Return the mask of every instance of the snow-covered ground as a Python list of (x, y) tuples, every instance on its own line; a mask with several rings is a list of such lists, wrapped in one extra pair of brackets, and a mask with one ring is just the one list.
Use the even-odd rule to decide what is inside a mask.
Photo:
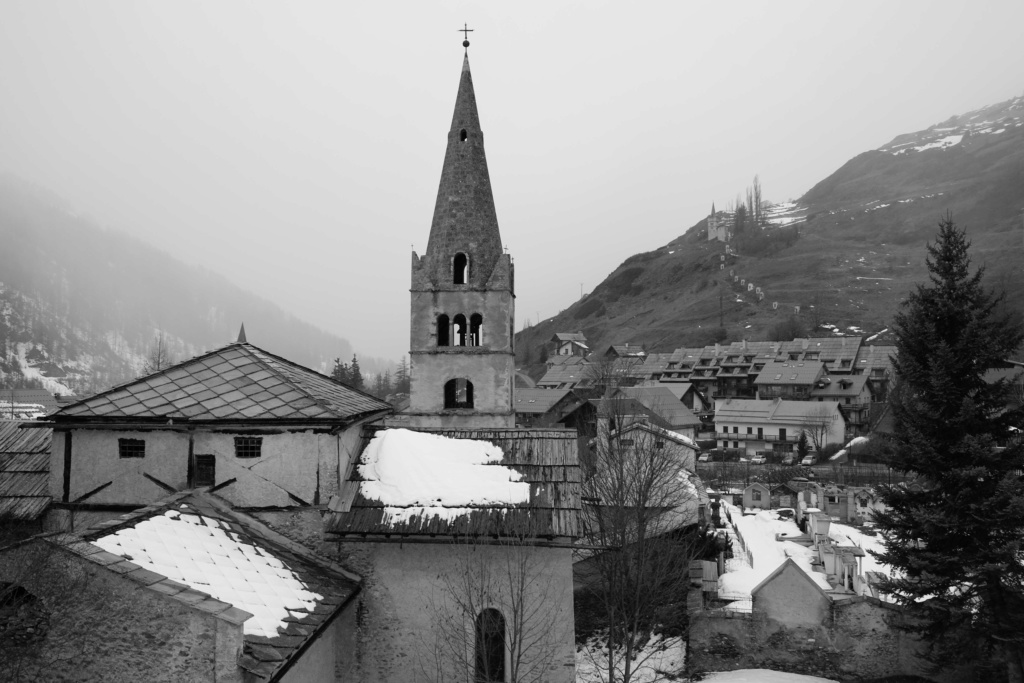
[[(682, 637), (665, 638), (657, 634), (638, 652), (633, 664), (635, 670), (630, 680), (639, 683), (649, 683), (662, 680), (674, 680), (667, 677), (681, 675), (685, 666), (686, 645)], [(590, 639), (585, 647), (578, 648), (576, 654), (576, 683), (602, 683), (607, 680), (608, 661), (602, 638)], [(615, 669), (621, 674), (623, 670), (622, 661), (618, 659)]]
[(750, 600), (752, 590), (788, 558), (792, 558), (813, 580), (826, 590), (831, 588), (823, 573), (812, 571), (811, 562), (816, 555), (812, 549), (791, 541), (775, 541), (776, 534), (798, 536), (802, 534), (793, 520), (779, 520), (776, 511), (761, 511), (754, 515), (743, 516), (738, 508), (729, 505), (733, 520), (750, 553), (752, 566), (741, 566), (737, 563), (730, 564), (731, 570), (719, 577), (719, 597), (736, 602)]
[(762, 669), (745, 669), (735, 671), (710, 673), (702, 680), (714, 683), (838, 683), (832, 679), (827, 679), (813, 676)]

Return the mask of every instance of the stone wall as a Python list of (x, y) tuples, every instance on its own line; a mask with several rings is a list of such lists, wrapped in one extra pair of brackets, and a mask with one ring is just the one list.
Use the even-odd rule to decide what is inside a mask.
[[(456, 672), (464, 664), (444, 650), (453, 645), (460, 649), (464, 643), (453, 643), (437, 624), (444, 615), (458, 613), (445, 586), (445, 579), (460, 581), (466, 576), (466, 566), (488, 566), (496, 578), (511, 566), (507, 546), (439, 544), (390, 544), (344, 543), (340, 546), (344, 564), (365, 577), (358, 613), (358, 647), (353, 679), (372, 683), (389, 681), (404, 682), (469, 679), (466, 671)], [(543, 637), (525, 664), (540, 668), (540, 679), (552, 683), (571, 683), (574, 679), (574, 634), (571, 549), (524, 548), (529, 564), (527, 572), (529, 598), (550, 608), (528, 623), (543, 629)], [(481, 606), (499, 608), (511, 625), (512, 619), (504, 607), (507, 601), (496, 584), (479, 597)], [(475, 572), (472, 577), (475, 586), (482, 584)]]
[(921, 640), (893, 626), (903, 616), (899, 608), (873, 598), (859, 597), (833, 602), (821, 624), (806, 626), (786, 626), (765, 610), (755, 609), (753, 614), (730, 613), (719, 610), (700, 610), (700, 596), (691, 599), (690, 626), (687, 668), (690, 674), (753, 668), (765, 668), (847, 681), (868, 680), (887, 676), (914, 675), (941, 683), (956, 683), (974, 680), (973, 672), (965, 669), (934, 675), (927, 672), (927, 663), (918, 656), (925, 654)]
[(41, 601), (45, 626), (28, 649), (12, 647), (0, 641), (0, 671), (19, 671), (26, 680), (135, 682), (242, 681), (236, 658), (242, 645), (242, 628), (178, 601), (171, 600), (123, 576), (97, 566), (38, 539), (6, 550), (0, 556), (0, 580), (21, 586)]

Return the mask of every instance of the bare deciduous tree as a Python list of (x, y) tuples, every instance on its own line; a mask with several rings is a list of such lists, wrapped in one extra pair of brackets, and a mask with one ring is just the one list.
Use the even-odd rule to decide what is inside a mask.
[[(587, 473), (582, 487), (585, 504), (583, 538), (584, 546), (578, 564), (595, 599), (607, 631), (606, 655), (600, 663), (607, 668), (604, 679), (610, 683), (629, 683), (644, 666), (643, 647), (654, 631), (674, 618), (676, 610), (683, 610), (689, 574), (683, 570), (698, 550), (698, 535), (692, 532), (699, 504), (698, 492), (684, 467), (682, 450), (658, 429), (634, 424), (634, 428), (613, 432), (602, 429), (594, 441), (592, 470)], [(622, 415), (616, 423), (625, 424)]]
[(803, 430), (807, 435), (816, 453), (820, 454), (822, 450), (829, 442), (829, 434), (831, 430), (835, 415), (829, 404), (822, 403), (816, 405), (805, 415), (802, 425)]
[(529, 544), (530, 535), (524, 532), (521, 536), (493, 544), (457, 543), (452, 546), (454, 569), (440, 577), (439, 590), (426, 601), (434, 623), (428, 646), (434, 658), (424, 664), (426, 679), (437, 682), (484, 683), (495, 681), (513, 683), (543, 683), (562, 643), (569, 642), (573, 634), (559, 632), (571, 621), (559, 618), (559, 609), (565, 608), (558, 596), (552, 595), (551, 584), (540, 555), (544, 551)]
[(159, 332), (155, 338), (143, 365), (142, 374), (146, 375), (158, 372), (174, 364), (175, 361), (171, 355), (165, 338), (163, 332)]

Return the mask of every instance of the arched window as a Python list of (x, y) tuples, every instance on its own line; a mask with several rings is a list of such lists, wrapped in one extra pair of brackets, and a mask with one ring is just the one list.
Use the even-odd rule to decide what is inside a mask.
[(478, 346), (482, 345), (482, 314), (475, 313), (470, 316), (469, 335), (469, 346)]
[(498, 610), (489, 608), (482, 611), (476, 618), (475, 659), (475, 683), (505, 683), (505, 619)]
[(438, 346), (450, 346), (450, 318), (445, 314), (440, 314), (437, 319), (437, 326), (436, 333)]
[(465, 129), (461, 129), (460, 134), (460, 141), (464, 143), (467, 139), (467, 132)]
[(455, 255), (453, 266), (454, 274), (453, 284), (467, 284), (469, 273), (469, 261), (468, 256), (464, 253), (460, 252)]
[(447, 409), (473, 409), (473, 386), (471, 382), (465, 379), (459, 378), (450, 380), (444, 385), (444, 407)]
[(458, 314), (453, 318), (454, 334), (454, 345), (459, 346), (467, 346), (467, 335), (468, 331), (467, 327), (466, 318), (463, 314)]

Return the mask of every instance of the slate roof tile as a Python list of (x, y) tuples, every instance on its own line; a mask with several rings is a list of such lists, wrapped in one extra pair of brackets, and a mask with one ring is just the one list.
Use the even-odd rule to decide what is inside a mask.
[(247, 343), (236, 343), (97, 395), (79, 400), (52, 414), (55, 423), (102, 418), (131, 417), (148, 418), (233, 419), (257, 420), (264, 419), (320, 419), (334, 422), (391, 410), (385, 402), (336, 382), (325, 376), (275, 356)]

